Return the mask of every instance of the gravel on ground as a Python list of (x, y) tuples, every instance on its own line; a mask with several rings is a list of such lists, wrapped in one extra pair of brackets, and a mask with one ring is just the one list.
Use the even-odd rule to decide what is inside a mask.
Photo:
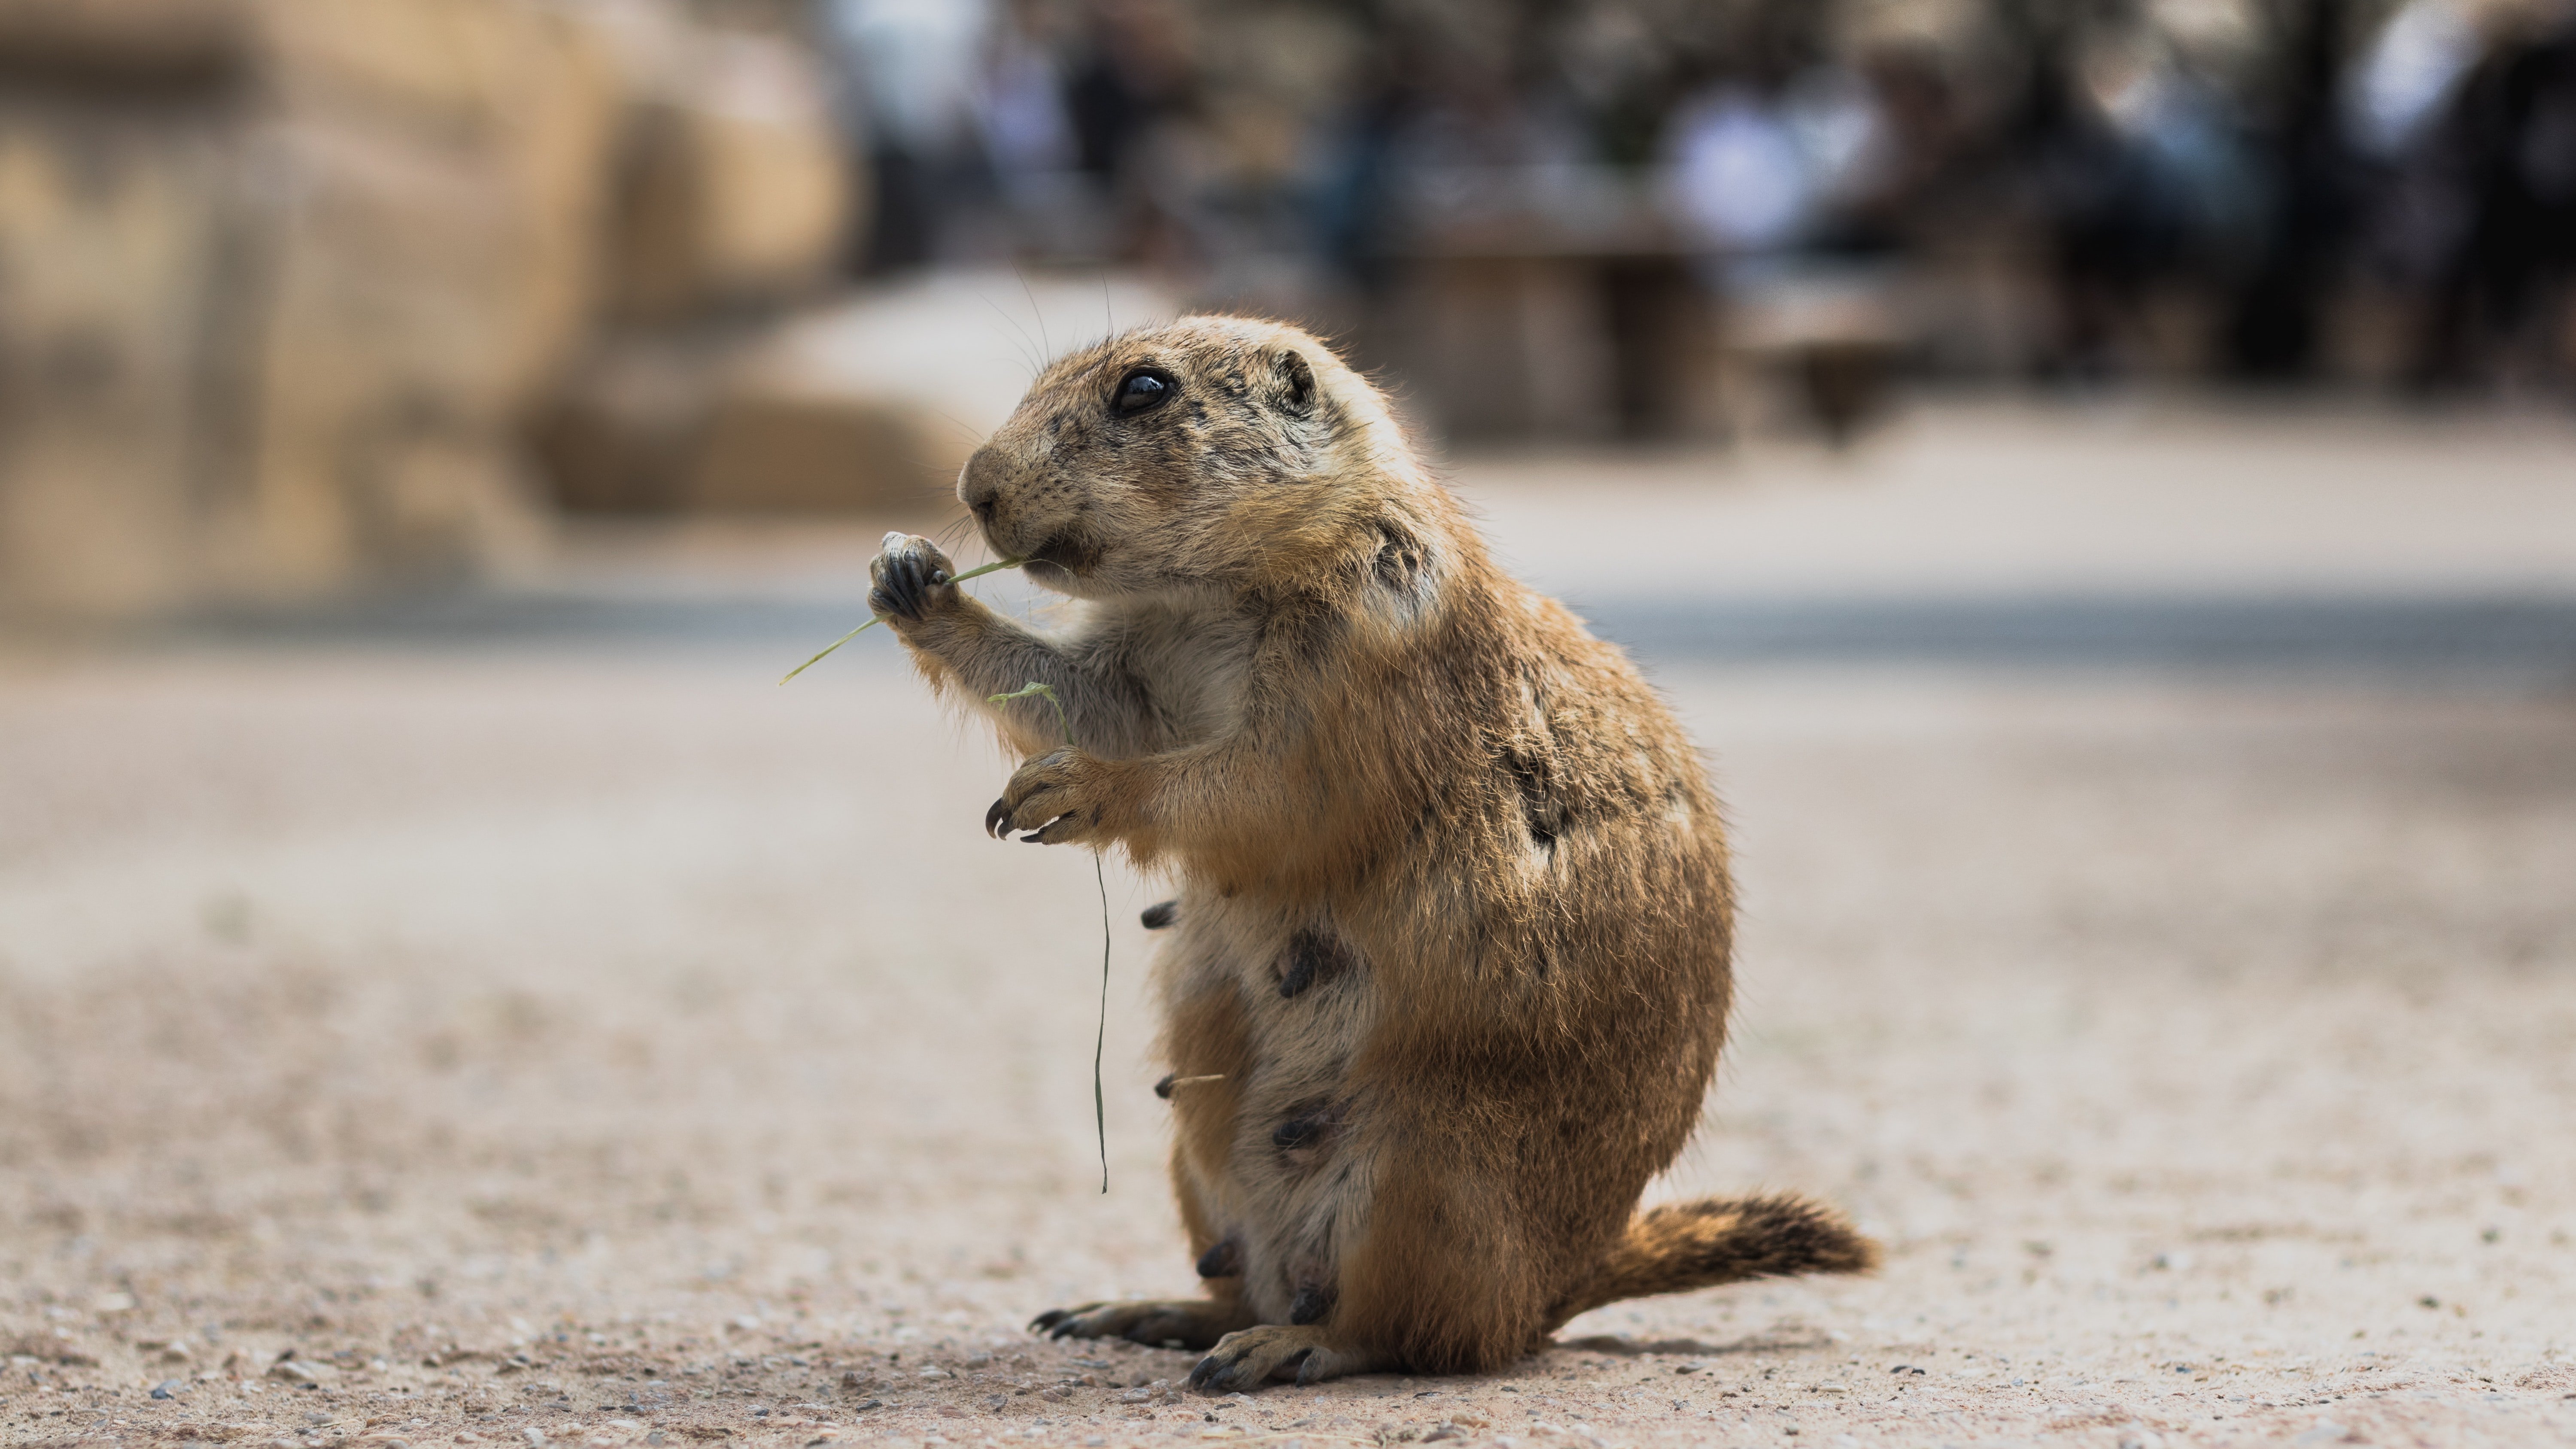
[(1182, 1392), (1189, 1354), (1033, 1340), (1019, 1325), (1063, 1302), (1187, 1291), (1138, 989), (1151, 885), (1114, 871), (1108, 1195), (1098, 1192), (1089, 1089), (1099, 908), (1081, 855), (995, 846), (975, 824), (1003, 768), (880, 653), (777, 689), (767, 651), (299, 650), (11, 657), (0, 697), (0, 1432), (8, 1443), (457, 1444), (1395, 1442), (1494, 1444), (2520, 1444), (2576, 1441), (2576, 766), (2576, 702), (2550, 693), (2422, 693), (2387, 684), (1679, 668), (1661, 679), (1714, 754), (1734, 811), (1747, 902), (1739, 1025), (1702, 1137), (1654, 1196), (1796, 1188), (1846, 1203), (1891, 1251), (1876, 1280), (1752, 1284), (1596, 1311), (1533, 1359), (1472, 1380), (1381, 1376), (1213, 1400)]

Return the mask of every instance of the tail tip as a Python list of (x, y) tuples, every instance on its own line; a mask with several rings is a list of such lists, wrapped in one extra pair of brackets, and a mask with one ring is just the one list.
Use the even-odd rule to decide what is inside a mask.
[(1790, 1271), (1801, 1274), (1870, 1275), (1878, 1271), (1884, 1259), (1879, 1243), (1862, 1234), (1844, 1213), (1829, 1205), (1800, 1196), (1788, 1195), (1754, 1200), (1746, 1205), (1749, 1217), (1769, 1218), (1767, 1226), (1786, 1258), (1803, 1259), (1804, 1265)]
[(1664, 1217), (1675, 1227), (1713, 1220), (1726, 1224), (1719, 1240), (1735, 1263), (1735, 1277), (1803, 1276), (1813, 1274), (1864, 1275), (1876, 1272), (1884, 1259), (1879, 1244), (1861, 1234), (1844, 1213), (1829, 1205), (1797, 1194), (1770, 1194), (1732, 1200), (1710, 1200), (1658, 1209), (1646, 1215), (1647, 1224)]

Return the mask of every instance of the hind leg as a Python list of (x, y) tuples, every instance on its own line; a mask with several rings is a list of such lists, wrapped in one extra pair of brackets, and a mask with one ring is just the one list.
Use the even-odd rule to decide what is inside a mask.
[(1209, 1295), (1204, 1299), (1120, 1301), (1053, 1310), (1038, 1316), (1029, 1327), (1052, 1338), (1123, 1338), (1153, 1347), (1174, 1343), (1201, 1352), (1216, 1346), (1222, 1338), (1254, 1324), (1257, 1316), (1242, 1300), (1238, 1246), (1220, 1235), (1183, 1153), (1176, 1148), (1172, 1164), (1173, 1183), (1190, 1245)]
[(1510, 1362), (1544, 1338), (1546, 1304), (1559, 1294), (1562, 1265), (1583, 1255), (1569, 1250), (1567, 1226), (1526, 1211), (1504, 1160), (1471, 1138), (1391, 1125), (1388, 1110), (1378, 1115), (1378, 1129), (1328, 1143), (1324, 1150), (1340, 1158), (1334, 1180), (1355, 1196), (1336, 1205), (1331, 1257), (1292, 1272), (1288, 1323), (1268, 1322), (1226, 1335), (1192, 1372), (1191, 1386), (1207, 1393), (1250, 1391), (1274, 1381), (1305, 1383), (1370, 1371), (1449, 1373), (1482, 1371)]

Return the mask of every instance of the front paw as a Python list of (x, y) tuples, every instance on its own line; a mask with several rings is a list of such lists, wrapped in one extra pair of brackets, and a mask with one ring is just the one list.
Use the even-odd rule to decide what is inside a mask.
[(1087, 843), (1106, 839), (1110, 828), (1109, 814), (1115, 797), (1114, 770), (1108, 763), (1069, 746), (1029, 759), (1015, 773), (1002, 796), (988, 809), (985, 824), (988, 834), (1007, 839), (1015, 832), (1030, 832), (1021, 838), (1037, 843)]
[(1040, 1314), (1030, 1325), (1031, 1330), (1055, 1339), (1121, 1338), (1150, 1347), (1181, 1347), (1202, 1352), (1215, 1345), (1228, 1329), (1242, 1319), (1239, 1312), (1211, 1300), (1103, 1302)]
[(953, 567), (942, 551), (927, 538), (890, 531), (882, 540), (880, 553), (870, 564), (871, 589), (868, 601), (871, 611), (898, 624), (916, 623), (934, 612), (952, 605), (958, 596)]

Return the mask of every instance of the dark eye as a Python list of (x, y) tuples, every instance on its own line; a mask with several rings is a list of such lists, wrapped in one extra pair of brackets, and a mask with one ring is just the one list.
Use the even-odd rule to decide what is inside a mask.
[(1123, 415), (1139, 413), (1155, 407), (1168, 400), (1177, 389), (1168, 375), (1154, 369), (1140, 369), (1126, 375), (1119, 384), (1114, 399), (1114, 411)]

